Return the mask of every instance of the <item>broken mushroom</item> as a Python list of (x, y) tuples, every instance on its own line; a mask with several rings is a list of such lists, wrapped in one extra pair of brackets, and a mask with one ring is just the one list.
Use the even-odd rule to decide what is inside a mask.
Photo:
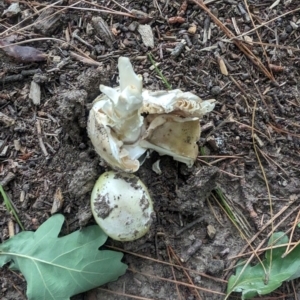
[(153, 149), (161, 155), (168, 155), (173, 157), (173, 159), (184, 163), (189, 167), (191, 167), (196, 159), (198, 154), (198, 147), (197, 142), (200, 137), (200, 126), (198, 118), (183, 118), (170, 114), (164, 114), (162, 115), (149, 115), (146, 117), (147, 127), (148, 128), (140, 142), (141, 146), (149, 149)]
[(98, 224), (108, 236), (115, 240), (124, 241), (132, 241), (141, 237), (147, 233), (152, 222), (153, 213), (153, 204), (147, 189), (139, 178), (132, 174), (110, 171), (101, 175), (94, 186), (91, 197), (91, 204), (92, 212), (96, 221)]
[(142, 77), (135, 74), (132, 66), (128, 58), (120, 57), (118, 63), (120, 82), (120, 87), (114, 88), (100, 85), (100, 89), (103, 94), (95, 99), (93, 106), (90, 112), (88, 123), (88, 133), (97, 153), (113, 168), (127, 172), (134, 172), (139, 169), (142, 157), (148, 149), (156, 150), (160, 155), (170, 155), (176, 160), (186, 163), (190, 168), (198, 156), (198, 147), (196, 143), (199, 139), (201, 133), (199, 119), (214, 108), (214, 99), (203, 101), (197, 96), (189, 92), (184, 92), (178, 89), (169, 91), (150, 91), (142, 88)]
[(139, 140), (144, 130), (143, 117), (140, 115), (139, 110), (143, 103), (142, 94), (142, 77), (134, 73), (132, 66), (128, 58), (120, 57), (118, 63), (120, 82), (120, 87), (115, 89), (106, 86), (100, 85), (100, 89), (103, 94), (95, 99), (94, 104), (89, 114), (88, 127), (88, 133), (97, 153), (113, 168), (122, 170), (126, 172), (134, 172), (138, 170), (140, 164), (138, 158), (148, 150), (139, 146)]

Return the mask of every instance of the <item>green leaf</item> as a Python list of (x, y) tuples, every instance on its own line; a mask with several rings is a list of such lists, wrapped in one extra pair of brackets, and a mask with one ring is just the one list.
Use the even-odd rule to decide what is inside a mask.
[[(267, 276), (261, 264), (258, 264), (254, 266), (247, 265), (244, 269), (244, 264), (236, 268), (236, 275), (232, 275), (229, 279), (227, 289), (227, 294), (234, 292), (242, 292), (242, 299), (249, 299), (257, 295), (264, 295), (269, 293), (280, 287), (283, 281), (291, 280), (300, 276), (300, 244), (288, 255), (282, 258), (282, 256), (286, 249), (286, 246), (275, 248), (266, 251), (265, 258), (262, 262), (267, 272)], [(283, 232), (279, 232), (273, 234), (270, 238), (268, 245), (282, 245), (288, 243), (288, 237)]]
[(53, 216), (41, 225), (36, 232), (26, 231), (22, 232), (0, 245), (0, 267), (9, 262), (10, 268), (18, 270), (22, 272), (27, 282), (27, 296), (29, 300), (66, 300), (74, 295), (94, 288), (116, 279), (125, 273), (127, 266), (119, 261), (122, 259), (123, 254), (114, 251), (106, 250), (99, 251), (98, 248), (105, 243), (107, 236), (97, 225), (86, 227), (80, 231), (76, 231), (66, 236), (58, 238), (64, 219), (63, 215), (58, 215)]

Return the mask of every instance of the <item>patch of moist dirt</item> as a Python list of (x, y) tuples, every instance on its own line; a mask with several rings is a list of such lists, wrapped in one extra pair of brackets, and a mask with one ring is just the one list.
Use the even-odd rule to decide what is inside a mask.
[[(11, 59), (0, 49), (0, 113), (4, 114), (0, 119), (0, 181), (13, 203), (26, 230), (36, 230), (50, 215), (57, 188), (62, 190), (63, 205), (60, 211), (66, 218), (65, 234), (94, 223), (90, 209), (90, 194), (97, 177), (108, 169), (95, 152), (87, 136), (86, 129), (87, 116), (93, 100), (99, 93), (99, 84), (117, 87), (117, 60), (120, 55), (130, 57), (136, 73), (143, 75), (145, 89), (160, 90), (166, 88), (147, 58), (147, 52), (151, 52), (161, 71), (172, 87), (192, 92), (204, 99), (216, 98), (215, 110), (201, 119), (202, 133), (199, 143), (202, 155), (191, 169), (167, 157), (160, 157), (154, 152), (136, 174), (146, 185), (153, 200), (156, 215), (150, 231), (146, 236), (132, 243), (121, 243), (109, 239), (106, 247), (117, 247), (125, 252), (124, 260), (129, 266), (128, 272), (118, 280), (103, 286), (112, 292), (97, 289), (71, 299), (129, 299), (124, 293), (151, 299), (180, 299), (173, 280), (189, 283), (182, 270), (174, 268), (175, 278), (171, 266), (162, 262), (176, 262), (172, 252), (181, 260), (194, 284), (214, 292), (210, 293), (198, 290), (203, 299), (224, 299), (226, 271), (234, 262), (230, 258), (238, 254), (246, 244), (219, 205), (220, 192), (237, 215), (243, 219), (242, 231), (249, 239), (271, 219), (267, 189), (257, 156), (260, 158), (268, 183), (273, 204), (274, 215), (282, 210), (276, 224), (299, 206), (300, 129), (300, 84), (298, 48), (299, 23), (300, 17), (296, 1), (286, 1), (269, 10), (272, 1), (250, 1), (249, 8), (256, 26), (275, 18), (267, 27), (262, 26), (257, 30), (263, 42), (271, 44), (263, 48), (251, 41), (260, 42), (254, 32), (247, 33), (250, 49), (266, 66), (271, 63), (277, 84), (270, 81), (257, 69), (196, 4), (189, 3), (186, 10), (181, 10), (181, 1), (118, 2), (141, 19), (109, 13), (104, 14), (90, 10), (99, 8), (82, 2), (77, 5), (82, 10), (66, 9), (62, 14), (59, 7), (54, 7), (46, 13), (54, 23), (49, 27), (46, 21), (38, 26), (23, 28), (24, 23), (8, 33), (15, 35), (15, 42), (27, 40), (34, 37), (54, 37), (63, 41), (70, 36), (70, 45), (49, 39), (26, 43), (48, 54), (47, 62), (24, 62)], [(241, 3), (231, 0), (210, 3), (209, 8), (231, 31), (245, 33), (254, 28), (246, 15), (240, 11)], [(26, 283), (22, 275), (13, 273), (5, 267), (0, 270), (1, 299), (26, 299)], [(25, 3), (20, 3), (22, 13), (17, 17), (3, 17), (0, 21), (0, 40), (6, 36), (5, 31), (25, 18), (27, 12), (31, 15), (25, 25), (32, 25), (38, 16), (33, 13), (45, 7), (35, 2), (35, 11)], [(154, 49), (147, 49), (137, 29), (140, 23), (150, 24), (154, 37)], [(1, 242), (9, 238), (8, 223), (12, 218), (1, 202), (0, 207), (0, 234)], [(103, 17), (113, 37), (92, 30), (93, 17)], [(31, 80), (40, 84), (41, 91), (41, 105), (34, 105), (29, 97)], [(193, 289), (181, 284), (178, 288), (182, 299), (198, 299)], [(98, 4), (120, 12), (122, 8), (112, 2), (98, 0)], [(286, 231), (295, 217), (295, 212), (276, 229)], [(161, 175), (152, 172), (152, 164), (160, 158)], [(269, 226), (254, 242), (255, 247), (271, 231)], [(221, 75), (220, 60), (225, 63), (229, 76)], [(175, 23), (168, 17), (184, 17), (183, 23)], [(291, 289), (288, 282), (280, 289), (284, 294)], [(0, 8), (4, 10), (10, 4), (0, 2)], [(160, 261), (149, 260), (135, 255), (143, 255)], [(82, 56), (81, 62), (75, 57), (74, 52)], [(15, 221), (15, 233), (21, 231)], [(295, 240), (300, 236), (296, 229)], [(257, 145), (255, 154), (253, 142)]]
[(95, 211), (97, 211), (97, 216), (100, 218), (104, 219), (109, 216), (110, 212), (114, 209), (108, 204), (109, 202), (109, 197), (108, 193), (102, 196), (99, 194), (98, 193), (97, 197), (94, 202)]

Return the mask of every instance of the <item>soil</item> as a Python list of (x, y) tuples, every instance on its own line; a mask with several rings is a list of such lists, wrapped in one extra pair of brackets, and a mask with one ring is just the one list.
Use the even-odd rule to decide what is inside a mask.
[[(90, 194), (96, 179), (109, 168), (96, 154), (86, 132), (87, 117), (93, 100), (100, 94), (99, 85), (118, 86), (117, 60), (119, 56), (129, 57), (136, 73), (143, 75), (144, 87), (150, 90), (164, 90), (166, 86), (148, 58), (150, 51), (164, 77), (172, 87), (192, 92), (204, 99), (216, 99), (215, 109), (201, 119), (202, 133), (199, 142), (199, 156), (193, 167), (189, 168), (169, 157), (152, 153), (136, 174), (148, 188), (154, 202), (156, 217), (148, 235), (134, 242), (121, 243), (108, 239), (106, 246), (124, 252), (124, 261), (130, 267), (125, 275), (103, 287), (71, 298), (80, 299), (224, 299), (226, 281), (235, 269), (230, 269), (236, 262), (232, 257), (248, 250), (243, 235), (249, 240), (259, 232), (253, 243), (254, 248), (269, 235), (272, 227), (266, 225), (272, 218), (277, 230), (285, 231), (293, 225), (299, 209), (300, 176), (300, 85), (299, 56), (300, 10), (296, 1), (248, 1), (249, 15), (243, 1), (206, 1), (209, 9), (221, 22), (237, 36), (245, 33), (244, 37), (231, 40), (196, 2), (174, 1), (105, 1), (99, 0), (97, 4), (86, 1), (63, 1), (45, 6), (44, 2), (20, 2), (20, 11), (17, 15), (3, 14), (0, 23), (0, 46), (22, 42), (33, 48), (24, 57), (12, 46), (0, 49), (0, 182), (15, 208), (20, 219), (26, 230), (35, 230), (54, 213), (63, 213), (69, 233), (94, 223), (90, 209)], [(0, 272), (0, 299), (26, 299), (26, 283), (23, 276), (3, 267)], [(15, 235), (21, 230), (2, 202), (0, 208), (0, 237), (2, 242), (9, 238), (9, 225), (12, 221)], [(286, 283), (271, 295), (276, 299), (284, 294), (287, 299), (296, 299), (297, 285)], [(270, 72), (269, 78), (236, 44), (243, 44)], [(42, 88), (40, 103), (29, 96), (33, 81)], [(228, 203), (237, 221), (237, 229), (225, 212), (224, 200)], [(153, 34), (142, 40), (140, 25), (149, 25)], [(172, 268), (168, 263), (178, 264), (177, 257), (186, 269), (191, 281), (181, 268)], [(162, 174), (157, 174), (152, 170), (152, 166), (159, 158)], [(0, 12), (10, 7), (9, 1), (0, 1)], [(187, 284), (199, 286), (198, 294)], [(273, 201), (271, 212), (269, 198)], [(238, 294), (231, 299), (241, 298)], [(295, 238), (299, 233), (296, 228)]]

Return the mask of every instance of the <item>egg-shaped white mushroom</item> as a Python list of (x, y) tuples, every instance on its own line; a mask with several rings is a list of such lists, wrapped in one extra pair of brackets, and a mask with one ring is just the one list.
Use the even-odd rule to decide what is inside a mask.
[(98, 179), (93, 189), (91, 196), (91, 207), (94, 218), (98, 224), (108, 236), (115, 240), (122, 241), (133, 241), (145, 235), (148, 231), (151, 225), (154, 213), (153, 208), (153, 203), (146, 187), (138, 177), (132, 174), (109, 171), (101, 175)]

